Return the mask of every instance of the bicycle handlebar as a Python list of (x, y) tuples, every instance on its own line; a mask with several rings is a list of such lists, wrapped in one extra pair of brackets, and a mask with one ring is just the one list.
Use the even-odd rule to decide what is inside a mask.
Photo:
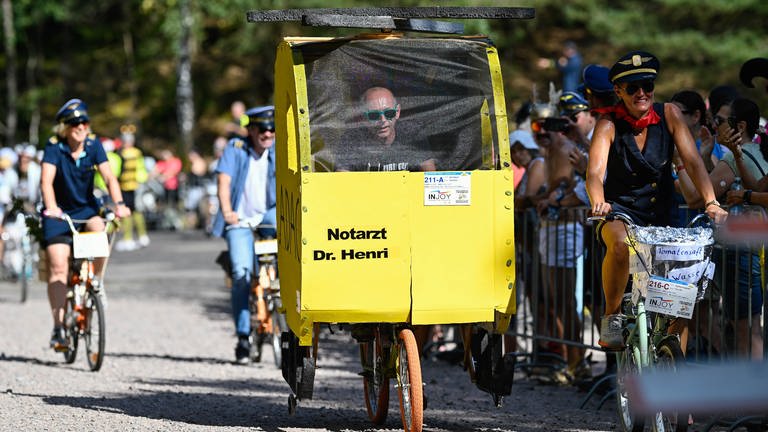
[(226, 225), (225, 227), (225, 231), (232, 229), (249, 227), (251, 230), (264, 229), (277, 229), (277, 226), (272, 224), (261, 224), (255, 225), (247, 224), (246, 226), (242, 226), (238, 224), (236, 225)]
[(592, 216), (587, 218), (588, 221), (602, 220), (606, 221), (610, 221), (619, 220), (623, 222), (629, 226), (634, 226), (635, 224), (632, 218), (628, 214), (621, 212), (611, 212), (604, 216)]
[[(61, 220), (66, 222), (69, 226), (70, 229), (73, 234), (78, 233), (78, 230), (75, 228), (74, 223), (87, 223), (88, 220), (77, 219), (73, 219), (67, 214), (62, 212), (60, 215), (56, 215), (50, 214), (47, 210), (43, 212), (43, 216), (48, 218)], [(107, 231), (110, 223), (116, 224), (116, 214), (111, 211), (107, 211), (105, 215), (102, 219), (105, 223), (105, 231)]]

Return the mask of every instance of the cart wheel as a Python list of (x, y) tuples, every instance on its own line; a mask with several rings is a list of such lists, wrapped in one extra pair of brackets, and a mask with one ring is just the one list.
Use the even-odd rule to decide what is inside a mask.
[(414, 335), (410, 329), (402, 329), (398, 335), (398, 359), (397, 363), (399, 395), (401, 416), (405, 432), (421, 432), (423, 424), (423, 386), (421, 374), (419, 353)]
[(294, 415), (296, 411), (297, 403), (296, 397), (292, 394), (290, 394), (288, 398), (288, 411), (289, 415), (293, 416)]
[(384, 423), (388, 414), (389, 396), (389, 381), (385, 373), (384, 368), (387, 356), (383, 354), (382, 342), (380, 332), (376, 328), (374, 339), (365, 341), (360, 343), (360, 354), (363, 371), (362, 375), (363, 379), (365, 400), (368, 416), (373, 423), (379, 425)]

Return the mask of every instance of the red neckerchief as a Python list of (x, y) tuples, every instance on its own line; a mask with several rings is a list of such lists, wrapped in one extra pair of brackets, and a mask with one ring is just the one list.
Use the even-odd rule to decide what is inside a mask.
[(627, 122), (634, 131), (639, 131), (644, 129), (651, 125), (656, 124), (660, 122), (660, 117), (652, 107), (642, 118), (637, 119), (629, 114), (625, 106), (621, 101), (617, 105), (593, 109), (592, 111), (602, 114), (613, 113), (615, 118)]

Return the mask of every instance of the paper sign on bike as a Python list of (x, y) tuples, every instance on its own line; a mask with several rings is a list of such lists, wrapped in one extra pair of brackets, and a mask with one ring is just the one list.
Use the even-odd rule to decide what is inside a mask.
[(656, 254), (655, 259), (658, 261), (701, 261), (704, 257), (704, 246), (700, 245), (677, 245), (673, 246), (658, 246), (656, 249)]
[(278, 246), (277, 239), (269, 239), (267, 240), (262, 240), (254, 242), (254, 253), (257, 255), (273, 254), (277, 254)]
[(73, 235), (73, 253), (75, 258), (86, 258), (109, 257), (109, 244), (107, 234), (106, 232), (85, 232), (83, 233), (77, 233)]
[(658, 276), (651, 276), (648, 281), (647, 286), (647, 293), (645, 304), (646, 310), (663, 314), (690, 319), (692, 315), (697, 295), (697, 288), (690, 284), (669, 279)]
[(471, 172), (465, 171), (458, 171), (456, 172), (428, 172), (424, 174), (424, 206), (469, 206), (471, 203)]

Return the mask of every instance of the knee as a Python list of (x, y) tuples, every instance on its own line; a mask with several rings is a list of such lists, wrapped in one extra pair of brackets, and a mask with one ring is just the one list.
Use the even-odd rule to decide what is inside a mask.
[(607, 245), (606, 257), (610, 257), (614, 261), (618, 263), (628, 263), (629, 259), (629, 253), (628, 246), (623, 241), (617, 240), (612, 242)]

